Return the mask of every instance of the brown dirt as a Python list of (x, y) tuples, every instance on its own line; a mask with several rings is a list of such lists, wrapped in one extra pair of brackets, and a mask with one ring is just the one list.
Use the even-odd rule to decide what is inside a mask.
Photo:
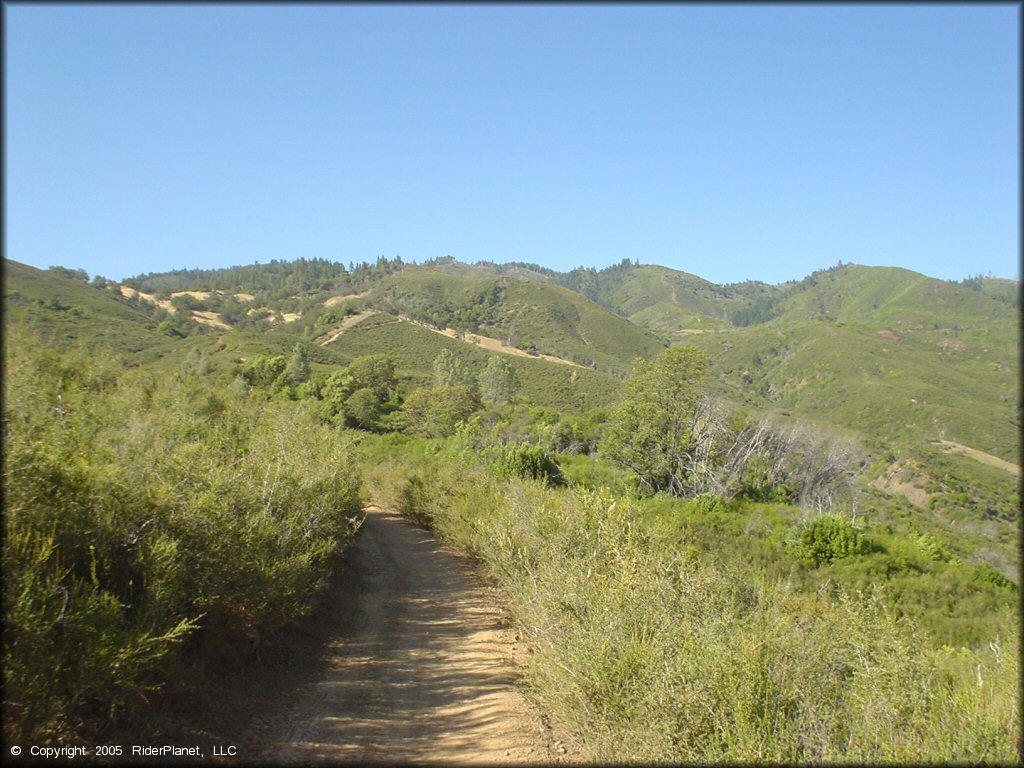
[(371, 510), (351, 557), (353, 583), (340, 595), (336, 607), (339, 634), (325, 649), (321, 678), (307, 688), (268, 735), (260, 760), (281, 764), (365, 763), (374, 761), (456, 763), (550, 762), (555, 754), (545, 727), (517, 690), (518, 671), (512, 660), (513, 634), (494, 592), (479, 581), (470, 563), (442, 549), (428, 533), (412, 526), (393, 513)]
[(346, 300), (364, 297), (370, 294), (370, 291), (366, 291), (359, 293), (342, 295), (330, 297), (323, 302), (324, 307), (330, 307)]
[(897, 461), (887, 470), (886, 474), (877, 478), (871, 482), (872, 486), (891, 495), (901, 495), (918, 508), (926, 508), (931, 497), (928, 493), (916, 484), (927, 482), (927, 477), (916, 473), (915, 468)]
[(375, 310), (365, 310), (354, 315), (346, 316), (342, 322), (333, 328), (322, 340), (318, 340), (317, 344), (321, 346), (325, 346), (338, 338), (347, 330), (368, 317), (378, 314)]
[(953, 441), (941, 440), (936, 443), (943, 451), (966, 456), (986, 465), (1000, 469), (1016, 476), (1021, 476), (1021, 466), (982, 451), (970, 447)]
[(524, 350), (506, 345), (499, 340), (471, 333), (461, 334), (455, 329), (450, 328), (440, 329), (419, 322), (405, 316), (399, 316), (401, 320), (451, 338), (462, 341), (496, 352), (523, 357), (530, 357), (580, 368), (585, 367), (569, 360), (546, 354), (532, 355)]
[(342, 564), (315, 614), (285, 629), (277, 639), (244, 660), (225, 652), (223, 660), (179, 676), (163, 705), (119, 743), (198, 745), (206, 757), (190, 763), (288, 765), (389, 763), (488, 764), (575, 762), (522, 695), (518, 662), (524, 655), (496, 591), (482, 582), (472, 562), (445, 549), (428, 533), (393, 514), (371, 507), (361, 531), (343, 557)]
[(221, 329), (229, 329), (232, 327), (222, 321), (219, 314), (211, 311), (206, 311), (192, 310), (193, 317), (196, 321), (209, 326)]

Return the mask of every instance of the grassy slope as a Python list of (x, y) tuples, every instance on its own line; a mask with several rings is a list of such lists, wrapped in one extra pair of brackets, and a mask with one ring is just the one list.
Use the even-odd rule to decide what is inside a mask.
[(820, 279), (817, 285), (789, 299), (784, 314), (770, 322), (688, 340), (711, 351), (723, 387), (748, 403), (767, 402), (782, 409), (820, 417), (897, 445), (919, 445), (945, 437), (1012, 461), (1018, 461), (1017, 383), (1018, 379), (1016, 314), (1007, 306), (968, 289), (901, 270), (849, 267)]
[[(391, 316), (382, 314), (363, 321), (346, 332), (326, 348), (351, 358), (366, 354), (387, 353), (399, 360), (399, 369), (415, 382), (427, 384), (432, 378), (431, 362), (446, 348), (468, 361), (474, 370), (481, 370), (492, 353), (465, 342), (454, 340)], [(601, 372), (537, 360), (505, 355), (505, 359), (514, 367), (521, 385), (521, 392), (535, 403), (569, 413), (583, 414), (594, 407), (606, 405), (617, 397), (621, 387), (621, 381)]]
[(534, 347), (539, 352), (569, 359), (584, 365), (594, 365), (599, 369), (621, 375), (626, 374), (633, 357), (654, 357), (665, 346), (653, 334), (629, 322), (603, 307), (570, 290), (557, 286), (504, 278), (498, 280), (463, 277), (430, 269), (408, 268), (382, 282), (363, 303), (397, 314), (411, 314), (432, 307), (461, 307), (470, 305), (474, 296), (498, 286), (501, 295), (485, 323), (475, 332), (501, 340), (523, 349)]
[(948, 535), (963, 540), (965, 556), (987, 560), (1007, 575), (1016, 574), (1019, 560), (1016, 544), (1019, 529), (1007, 516), (1017, 497), (1018, 481), (1013, 475), (985, 466), (968, 457), (943, 454), (933, 443), (943, 437), (1020, 464), (1016, 311), (1007, 303), (958, 285), (932, 279), (904, 270), (850, 266), (822, 274), (782, 303), (780, 316), (769, 322), (687, 339), (711, 352), (716, 389), (755, 410), (771, 410), (859, 433), (876, 456), (889, 458), (874, 465), (868, 480), (891, 470), (896, 459), (911, 466), (915, 484), (934, 495), (927, 510), (909, 510), (908, 520), (940, 522)]
[(599, 298), (603, 303), (620, 311), (632, 321), (673, 338), (683, 336), (682, 330), (711, 330), (728, 326), (731, 312), (749, 303), (741, 296), (724, 296), (719, 287), (694, 275), (658, 266), (643, 265), (624, 273), (619, 280), (602, 285), (599, 291)]
[(90, 347), (107, 351), (134, 362), (153, 362), (179, 346), (180, 342), (156, 331), (157, 322), (146, 312), (123, 301), (115, 291), (4, 259), (4, 325), (23, 323), (43, 334), (48, 343), (58, 347), (65, 347), (77, 341), (86, 341)]

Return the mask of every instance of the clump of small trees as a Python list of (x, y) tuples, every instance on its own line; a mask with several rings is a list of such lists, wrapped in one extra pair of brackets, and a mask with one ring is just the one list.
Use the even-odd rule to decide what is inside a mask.
[(767, 419), (755, 422), (731, 415), (722, 403), (704, 392), (703, 377), (709, 359), (704, 351), (681, 345), (666, 350), (653, 361), (636, 360), (621, 403), (612, 411), (602, 444), (602, 453), (613, 462), (634, 472), (645, 490), (689, 497), (710, 493), (724, 497), (743, 496), (765, 501), (794, 501), (819, 509), (831, 509), (838, 497), (849, 488), (863, 463), (863, 454), (856, 441), (818, 432), (806, 426), (783, 429)]

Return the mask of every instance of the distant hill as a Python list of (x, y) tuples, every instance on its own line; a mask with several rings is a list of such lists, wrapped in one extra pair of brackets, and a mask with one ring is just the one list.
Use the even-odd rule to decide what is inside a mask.
[[(1020, 286), (1016, 281), (978, 276), (954, 284), (897, 268), (839, 265), (775, 287), (754, 281), (719, 286), (690, 273), (627, 260), (602, 270), (580, 268), (564, 273), (526, 262), (466, 264), (446, 257), (419, 266), (382, 258), (357, 265), (311, 260), (143, 275), (117, 285), (60, 268), (43, 271), (5, 260), (5, 323), (28, 323), (59, 345), (82, 341), (112, 350), (121, 357), (171, 370), (194, 347), (201, 348), (225, 375), (237, 361), (259, 354), (287, 354), (297, 342), (308, 342), (313, 364), (325, 369), (343, 365), (355, 357), (383, 350), (395, 356), (409, 385), (429, 381), (432, 361), (444, 348), (481, 367), (490, 355), (503, 354), (514, 364), (529, 398), (536, 404), (578, 414), (613, 405), (634, 357), (654, 358), (667, 344), (691, 343), (711, 353), (711, 386), (721, 395), (753, 412), (820, 425), (861, 437), (876, 462), (870, 482), (947, 521), (970, 526), (986, 538), (1011, 543), (1019, 517), (1016, 466), (1020, 464), (1019, 332)], [(344, 326), (355, 313), (365, 313), (361, 323)], [(573, 364), (548, 362), (542, 354)]]
[(440, 327), (449, 327), (494, 338), (520, 349), (565, 358), (580, 365), (625, 376), (634, 357), (653, 358), (666, 345), (657, 337), (596, 303), (564, 287), (504, 277), (493, 279), (460, 278), (452, 274), (424, 268), (408, 268), (382, 279), (363, 300), (363, 304)]

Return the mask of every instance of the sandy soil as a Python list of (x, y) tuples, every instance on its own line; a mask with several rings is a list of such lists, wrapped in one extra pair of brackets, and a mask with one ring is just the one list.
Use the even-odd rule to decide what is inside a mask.
[(311, 764), (376, 761), (457, 764), (469, 763), (550, 762), (553, 757), (546, 730), (516, 688), (518, 673), (512, 659), (513, 635), (493, 592), (478, 581), (470, 563), (440, 548), (428, 533), (411, 525), (394, 514), (371, 509), (352, 555), (353, 584), (337, 597), (338, 639), (327, 647), (323, 674), (292, 706), (278, 729), (269, 735), (260, 761), (284, 764)]
[(514, 347), (504, 345), (501, 341), (488, 337), (470, 333), (466, 333), (460, 338), (460, 332), (452, 328), (438, 329), (404, 316), (399, 316), (402, 320), (450, 338), (467, 342), (492, 351), (518, 356), (535, 358), (576, 367), (582, 368), (585, 367), (569, 360), (545, 354), (532, 355), (525, 351)]
[(363, 320), (378, 313), (372, 310), (366, 310), (355, 314), (347, 316), (344, 319), (339, 325), (335, 326), (323, 340), (317, 342), (321, 347), (331, 343), (341, 336), (346, 331)]
[(230, 765), (401, 764), (546, 764), (576, 761), (521, 695), (519, 664), (527, 652), (517, 641), (495, 591), (482, 582), (473, 563), (442, 548), (432, 536), (394, 514), (371, 508), (361, 531), (348, 550), (319, 607), (312, 615), (286, 628), (272, 641), (243, 658), (228, 650), (202, 670), (178, 675), (163, 705), (148, 714), (131, 735), (110, 743), (198, 745), (206, 757), (182, 763)]
[(192, 315), (196, 321), (212, 327), (230, 330), (231, 326), (220, 320), (220, 314), (210, 311), (203, 311), (193, 310)]
[(937, 443), (946, 453), (955, 453), (967, 456), (989, 466), (996, 467), (1019, 477), (1021, 473), (1021, 466), (998, 457), (953, 441), (942, 440)]
[(335, 296), (326, 299), (322, 304), (326, 307), (330, 307), (346, 300), (364, 297), (370, 294), (370, 290), (359, 293)]
[(919, 486), (929, 483), (929, 476), (920, 473), (916, 465), (902, 461), (897, 461), (888, 468), (885, 474), (872, 481), (870, 485), (891, 495), (901, 495), (918, 508), (927, 508), (931, 496)]

